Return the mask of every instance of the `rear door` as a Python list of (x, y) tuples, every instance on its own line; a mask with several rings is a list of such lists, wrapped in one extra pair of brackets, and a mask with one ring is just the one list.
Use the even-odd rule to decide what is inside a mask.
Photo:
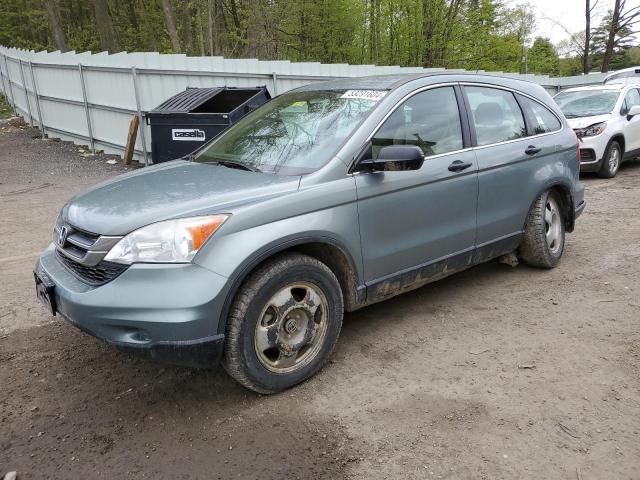
[(397, 275), (431, 264), (443, 259), (466, 255), (471, 258), (475, 244), (477, 192), (477, 165), (473, 151), (469, 148), (468, 125), (462, 122), (458, 99), (462, 94), (452, 86), (439, 86), (415, 93), (396, 108), (372, 137), (366, 157), (375, 158), (381, 147), (388, 145), (410, 144), (419, 146), (426, 156), (422, 169), (414, 171), (361, 172), (355, 175), (358, 197), (358, 207), (365, 277), (368, 284), (392, 278)]
[[(547, 133), (561, 129), (561, 124), (555, 115), (537, 102), (523, 96), (517, 98), (513, 91), (492, 86), (466, 85), (464, 89), (469, 106), (472, 129), (476, 144), (476, 151), (479, 170), (478, 221), (477, 245), (480, 255), (493, 256), (504, 251), (509, 251), (517, 246), (524, 226), (524, 222), (532, 200), (541, 192), (536, 192), (536, 172), (552, 164), (559, 148), (554, 135)], [(563, 163), (558, 163), (555, 168), (564, 169)]]

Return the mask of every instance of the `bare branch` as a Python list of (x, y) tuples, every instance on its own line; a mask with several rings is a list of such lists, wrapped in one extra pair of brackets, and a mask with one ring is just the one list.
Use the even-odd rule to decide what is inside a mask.
[(579, 51), (584, 52), (584, 47), (582, 44), (583, 42), (577, 37), (575, 33), (571, 33), (565, 26), (558, 21), (554, 19), (549, 17), (543, 16), (542, 18), (546, 20), (550, 21), (559, 27), (569, 36), (571, 40), (574, 44), (579, 50)]

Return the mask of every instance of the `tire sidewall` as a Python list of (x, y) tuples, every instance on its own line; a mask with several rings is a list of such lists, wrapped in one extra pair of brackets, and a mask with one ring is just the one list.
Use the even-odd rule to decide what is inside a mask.
[[(260, 284), (256, 294), (250, 301), (243, 316), (240, 339), (241, 344), (240, 348), (241, 360), (246, 374), (255, 384), (268, 391), (278, 391), (283, 390), (303, 381), (313, 375), (324, 363), (333, 350), (341, 329), (343, 312), (342, 295), (337, 281), (321, 269), (313, 265), (305, 264), (299, 264), (285, 269), (266, 279)], [(303, 281), (312, 284), (324, 292), (328, 306), (327, 318), (328, 324), (323, 344), (315, 358), (304, 367), (293, 372), (281, 374), (270, 371), (261, 363), (256, 353), (254, 344), (256, 324), (266, 304), (277, 291), (286, 285)]]
[(543, 229), (545, 224), (544, 219), (544, 212), (546, 209), (546, 205), (549, 197), (553, 198), (558, 208), (559, 214), (561, 218), (561, 246), (555, 254), (553, 254), (546, 240), (546, 236), (543, 231), (544, 251), (551, 264), (556, 265), (559, 263), (564, 251), (566, 236), (565, 226), (566, 228), (565, 221), (566, 221), (562, 206), (562, 202), (555, 193), (551, 191), (547, 191), (542, 195), (543, 217), (542, 221)]

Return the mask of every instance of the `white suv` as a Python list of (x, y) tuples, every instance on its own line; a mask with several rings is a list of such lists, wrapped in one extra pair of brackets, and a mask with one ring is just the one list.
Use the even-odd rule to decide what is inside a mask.
[(554, 97), (580, 141), (581, 172), (597, 172), (601, 177), (610, 178), (616, 175), (622, 161), (640, 156), (640, 85), (614, 84), (574, 88), (563, 91)]
[(624, 83), (637, 83), (640, 79), (640, 67), (632, 67), (629, 68), (613, 72), (606, 76), (603, 83), (605, 84)]

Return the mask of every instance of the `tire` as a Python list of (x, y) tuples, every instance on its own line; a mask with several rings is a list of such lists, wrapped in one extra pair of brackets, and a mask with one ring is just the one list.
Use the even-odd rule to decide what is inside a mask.
[(519, 249), (520, 256), (529, 266), (549, 269), (557, 266), (563, 253), (565, 242), (565, 216), (561, 207), (562, 203), (554, 191), (546, 191), (536, 200), (529, 213), (526, 221), (524, 237)]
[(622, 149), (620, 145), (617, 141), (612, 141), (606, 148), (602, 164), (597, 174), (603, 178), (613, 178), (618, 173), (622, 160)]
[(279, 392), (306, 380), (317, 372), (326, 362), (333, 350), (340, 333), (343, 319), (343, 296), (337, 278), (327, 266), (313, 257), (296, 253), (285, 253), (270, 260), (249, 276), (236, 295), (227, 320), (223, 366), (234, 379), (247, 388), (259, 393), (268, 394)]

